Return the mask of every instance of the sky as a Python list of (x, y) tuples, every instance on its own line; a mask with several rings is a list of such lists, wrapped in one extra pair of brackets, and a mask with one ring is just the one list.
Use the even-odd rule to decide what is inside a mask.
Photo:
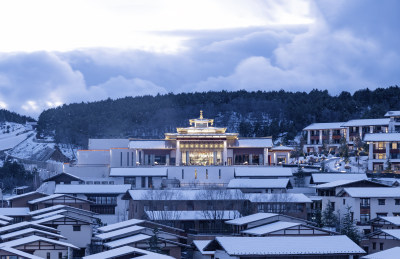
[(359, 89), (385, 87), (400, 84), (400, 20), (398, 16), (400, 1), (394, 0), (286, 0), (87, 0), (14, 0), (0, 2), (0, 107), (37, 118), (43, 110), (74, 102), (85, 102), (134, 96), (213, 90), (264, 90), (309, 91), (313, 89), (326, 89), (333, 95), (346, 91), (353, 92)]

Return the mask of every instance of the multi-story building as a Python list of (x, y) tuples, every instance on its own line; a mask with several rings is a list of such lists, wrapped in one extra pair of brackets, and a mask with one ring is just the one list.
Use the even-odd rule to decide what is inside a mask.
[(303, 129), (307, 135), (307, 144), (304, 145), (304, 152), (310, 153), (311, 152), (321, 152), (324, 145), (330, 150), (334, 151), (340, 146), (340, 142), (342, 137), (346, 136), (346, 128), (341, 127), (345, 122), (337, 122), (335, 123), (314, 123), (310, 125)]

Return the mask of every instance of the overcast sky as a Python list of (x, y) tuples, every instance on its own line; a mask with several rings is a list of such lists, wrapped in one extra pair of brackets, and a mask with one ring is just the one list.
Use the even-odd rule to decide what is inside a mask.
[(159, 93), (218, 90), (270, 90), (309, 91), (314, 88), (327, 89), (332, 95), (344, 90), (352, 92), (367, 87), (371, 89), (400, 84), (400, 0), (326, 0), (316, 1), (296, 0), (292, 1), (254, 0), (146, 0), (68, 0), (64, 1), (44, 0), (14, 0), (0, 2), (0, 107), (35, 117), (44, 109), (67, 103)]

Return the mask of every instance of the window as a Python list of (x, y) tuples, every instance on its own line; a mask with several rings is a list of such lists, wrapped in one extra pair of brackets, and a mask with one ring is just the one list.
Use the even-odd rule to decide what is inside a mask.
[(373, 242), (373, 250), (376, 250), (376, 242)]
[(197, 179), (197, 169), (195, 169), (195, 179)]
[(208, 169), (206, 169), (206, 179), (208, 179)]
[(363, 224), (367, 224), (367, 223), (370, 219), (370, 215), (368, 214), (360, 214), (360, 223)]
[(182, 169), (182, 179), (184, 179), (184, 169)]
[(395, 205), (400, 205), (400, 199), (395, 199)]
[(107, 215), (115, 215), (115, 205), (92, 205), (91, 207), (90, 205), (90, 210), (93, 212), (100, 214)]
[(143, 175), (141, 178), (141, 187), (144, 188), (146, 187), (145, 181), (145, 177)]
[(79, 225), (74, 225), (73, 227), (73, 231), (81, 231), (81, 226)]
[(377, 217), (386, 217), (388, 213), (376, 213), (377, 215)]
[(49, 259), (51, 258), (50, 252), (47, 252), (46, 254), (46, 258)]
[(219, 179), (221, 179), (221, 169), (219, 169)]
[(136, 177), (124, 177), (124, 184), (130, 184), (132, 188), (135, 188), (136, 186)]
[(346, 203), (346, 200), (344, 198), (343, 200), (343, 205), (347, 204)]
[(361, 198), (360, 206), (363, 207), (369, 207), (370, 205), (370, 199), (368, 198)]
[(58, 258), (61, 259), (63, 258), (62, 253), (63, 252), (59, 252), (58, 254)]
[(122, 156), (122, 152), (120, 152), (120, 165), (122, 168), (122, 158), (123, 160)]
[(380, 243), (380, 249), (381, 251), (384, 250), (383, 247), (384, 243)]
[(385, 205), (385, 199), (378, 199), (378, 205)]
[(129, 165), (129, 151), (127, 154), (127, 168)]
[(152, 177), (148, 177), (148, 188), (153, 188), (153, 186)]
[(400, 216), (400, 212), (393, 212), (393, 216), (398, 217)]

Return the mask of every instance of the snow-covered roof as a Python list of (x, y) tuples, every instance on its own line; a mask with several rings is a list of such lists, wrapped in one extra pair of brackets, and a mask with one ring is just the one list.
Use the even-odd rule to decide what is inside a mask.
[(334, 122), (332, 123), (314, 123), (304, 128), (303, 130), (318, 130), (335, 129), (340, 129), (341, 127), (345, 122)]
[(372, 141), (370, 142), (377, 141), (400, 141), (400, 133), (371, 133), (369, 134), (365, 134), (364, 139), (364, 141), (368, 141), (366, 142)]
[(136, 235), (135, 235), (124, 238), (109, 242), (105, 243), (104, 244), (105, 247), (111, 248), (115, 248), (139, 242), (151, 238), (151, 236), (143, 234), (138, 234)]
[(117, 230), (104, 233), (98, 234), (95, 236), (103, 240), (111, 238), (117, 238), (117, 237), (132, 233), (137, 233), (145, 229), (144, 227), (138, 226), (137, 226), (126, 227), (128, 228), (119, 229)]
[(83, 259), (110, 259), (124, 256), (135, 255), (141, 255), (143, 256), (133, 257), (136, 259), (154, 258), (161, 259), (173, 259), (173, 257), (168, 256), (136, 248), (128, 246), (124, 246), (117, 248), (113, 249), (103, 252), (83, 257)]
[(38, 191), (34, 191), (30, 192), (18, 195), (14, 195), (6, 198), (5, 200), (9, 201), (23, 197), (38, 193), (38, 194), (47, 195), (47, 194), (36, 192)]
[(351, 120), (347, 122), (346, 122), (341, 126), (344, 127), (363, 126), (367, 126), (384, 125), (388, 125), (390, 120), (389, 118), (380, 118), (378, 119), (361, 119)]
[(290, 237), (286, 236), (270, 237), (216, 237), (216, 240), (229, 255), (239, 256), (244, 255), (248, 256), (255, 255), (259, 256), (264, 255), (316, 255), (347, 254), (365, 254), (365, 251), (363, 250), (346, 236), (340, 235), (335, 236), (304, 236)]
[(255, 235), (259, 236), (274, 232), (285, 229), (300, 225), (302, 224), (298, 223), (281, 221), (278, 221), (264, 225), (256, 227), (242, 231), (242, 233), (246, 234)]
[(399, 256), (400, 252), (400, 247), (398, 246), (386, 250), (371, 254), (361, 257), (361, 259), (391, 259), (396, 258)]
[(0, 213), (1, 215), (10, 216), (28, 216), (30, 211), (28, 207), (16, 207), (14, 208), (0, 208)]
[(3, 240), (5, 240), (22, 235), (24, 235), (32, 233), (40, 233), (49, 236), (56, 237), (54, 238), (66, 239), (64, 236), (54, 233), (46, 231), (36, 229), (32, 228), (26, 228), (28, 229), (24, 229), (17, 231), (13, 232), (2, 235), (0, 237)]
[(386, 117), (395, 116), (400, 116), (400, 111), (388, 111), (384, 116)]
[(166, 149), (165, 140), (139, 140), (131, 139), (129, 142), (129, 148), (134, 149)]
[(378, 217), (394, 225), (400, 226), (400, 217), (394, 216), (381, 216), (383, 217)]
[(367, 187), (369, 188), (363, 187), (348, 187), (350, 188), (345, 188), (342, 190), (348, 194), (348, 195), (352, 197), (369, 198), (395, 198), (400, 197), (400, 188), (386, 187)]
[(100, 194), (104, 193), (111, 194), (119, 194), (124, 193), (132, 187), (128, 184), (124, 185), (66, 185), (58, 184), (55, 189), (55, 193), (74, 194)]
[(77, 176), (74, 175), (69, 173), (64, 172), (60, 172), (62, 173), (59, 173), (44, 180), (43, 181), (43, 182), (52, 181), (57, 178), (61, 176), (62, 175), (64, 175), (72, 178), (73, 180), (78, 181), (82, 181), (82, 179)]
[(6, 226), (0, 228), (0, 233), (10, 232), (13, 231), (17, 229), (23, 229), (31, 227), (34, 228), (40, 229), (44, 229), (44, 230), (57, 233), (58, 232), (57, 229), (53, 228), (38, 224), (39, 223), (23, 221), (15, 224), (13, 224)]
[(43, 218), (33, 221), (34, 223), (41, 224), (48, 222), (57, 220), (61, 219), (66, 218), (72, 219), (76, 221), (84, 222), (88, 224), (92, 224), (93, 223), (89, 220), (88, 220), (81, 218), (75, 217), (68, 215), (58, 214), (56, 215), (55, 215)]
[(163, 167), (153, 167), (149, 168), (111, 168), (110, 171), (110, 176), (116, 177), (117, 176), (150, 176), (154, 177), (157, 176), (162, 177), (166, 177), (167, 175), (167, 169)]
[(248, 166), (244, 167), (236, 167), (235, 169), (235, 173), (236, 177), (291, 177), (293, 174), (293, 169), (289, 167), (257, 167)]
[(264, 148), (269, 148), (273, 146), (272, 138), (251, 138), (245, 139), (247, 138), (240, 138), (242, 139), (238, 139), (238, 147), (243, 148), (241, 147), (252, 148), (257, 148), (255, 147)]
[(202, 255), (214, 255), (215, 253), (215, 251), (206, 251), (202, 250), (213, 240), (193, 240), (193, 243), (197, 249), (201, 252)]
[(0, 220), (0, 225), (2, 226), (6, 225), (10, 223), (9, 221)]
[(294, 148), (286, 146), (280, 145), (282, 146), (275, 146), (270, 150), (275, 151), (290, 151), (294, 150)]
[(89, 139), (88, 148), (91, 150), (102, 150), (114, 148), (128, 148), (129, 143), (129, 139)]
[(136, 189), (134, 190), (129, 190), (130, 197), (134, 200), (198, 200), (207, 199), (232, 200), (244, 200), (245, 198), (240, 190), (210, 190), (202, 189), (204, 190), (196, 189), (182, 189), (160, 190), (140, 190)]
[(358, 174), (340, 173), (314, 173), (316, 174), (312, 174), (312, 176), (313, 182), (317, 184), (322, 183), (328, 183), (339, 180), (365, 180), (367, 179), (367, 175), (365, 174)]
[(39, 241), (45, 242), (57, 245), (68, 247), (70, 247), (74, 249), (79, 249), (79, 248), (69, 243), (63, 242), (34, 235), (33, 235), (31, 236), (30, 236), (14, 240), (2, 243), (1, 245), (4, 246), (11, 247), (15, 247), (20, 245), (27, 244)]
[(254, 214), (238, 218), (231, 220), (225, 222), (226, 224), (242, 226), (247, 224), (265, 219), (276, 216), (278, 216), (278, 214), (272, 213), (256, 213)]
[(303, 194), (301, 193), (280, 193), (276, 194), (272, 193), (249, 193), (244, 195), (252, 202), (273, 203), (275, 202), (280, 203), (284, 202), (285, 203), (312, 203), (312, 200)]
[(289, 183), (289, 179), (231, 179), (228, 184), (227, 188), (236, 188), (241, 189), (241, 188), (268, 189), (285, 189), (287, 188)]
[(349, 184), (361, 182), (365, 182), (375, 184), (378, 186), (382, 186), (382, 187), (387, 186), (389, 186), (382, 183), (376, 182), (375, 182), (368, 180), (358, 180), (347, 179), (343, 180), (339, 180), (327, 183), (317, 185), (315, 188), (320, 189), (325, 189), (334, 188)]
[(396, 238), (396, 239), (400, 239), (400, 229), (381, 229), (381, 231), (387, 234)]
[(61, 210), (51, 211), (52, 212), (42, 214), (32, 217), (33, 220), (36, 220), (52, 216), (57, 215), (68, 211), (64, 209), (59, 209)]
[(75, 212), (80, 214), (93, 215), (98, 214), (91, 211), (77, 208), (75, 207), (70, 206), (61, 204), (57, 205), (55, 205), (50, 207), (34, 211), (31, 211), (29, 214), (33, 216), (59, 210), (62, 209), (66, 209), (64, 210)]
[(3, 215), (0, 215), (0, 220), (7, 221), (12, 221), (13, 219), (14, 218)]
[(21, 258), (32, 259), (42, 259), (44, 258), (40, 257), (21, 251), (10, 247), (0, 245), (0, 250), (1, 250), (20, 256)]
[(97, 229), (101, 232), (107, 232), (114, 231), (118, 229), (124, 228), (142, 223), (145, 221), (143, 220), (135, 219), (132, 219), (128, 220), (105, 226), (99, 228)]
[(43, 202), (45, 201), (54, 199), (62, 197), (68, 197), (66, 198), (71, 199), (85, 201), (89, 202), (89, 201), (85, 199), (79, 198), (65, 194), (61, 194), (61, 193), (59, 194), (54, 194), (40, 198), (29, 201), (28, 202), (29, 204), (33, 204)]
[(240, 217), (240, 213), (235, 210), (219, 210), (215, 211), (146, 211), (146, 215), (148, 216), (150, 220), (176, 220), (180, 221), (199, 220), (210, 220), (216, 216), (220, 220), (230, 220), (235, 218)]

